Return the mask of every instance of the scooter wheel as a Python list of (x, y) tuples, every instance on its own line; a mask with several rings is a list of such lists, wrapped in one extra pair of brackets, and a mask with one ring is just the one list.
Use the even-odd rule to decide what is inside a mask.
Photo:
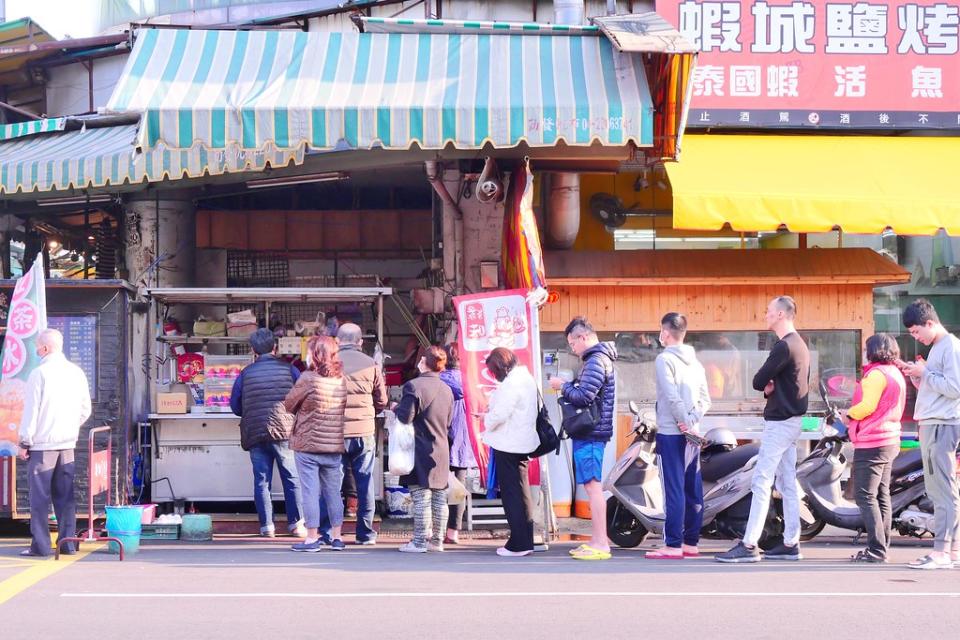
[(801, 519), (800, 540), (805, 542), (811, 540), (825, 529), (826, 523), (822, 519), (816, 518), (811, 522), (806, 522)]
[(624, 548), (633, 548), (642, 543), (648, 533), (646, 529), (627, 508), (623, 506), (616, 497), (610, 497), (607, 502), (607, 534), (609, 539), (618, 546)]

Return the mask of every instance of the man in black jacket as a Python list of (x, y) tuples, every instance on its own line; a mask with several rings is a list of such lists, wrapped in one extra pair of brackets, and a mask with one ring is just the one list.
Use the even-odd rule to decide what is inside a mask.
[(275, 341), (271, 331), (262, 327), (252, 334), (249, 341), (257, 359), (243, 370), (233, 385), (230, 402), (231, 410), (240, 417), (241, 447), (249, 452), (254, 476), (254, 499), (259, 518), (261, 535), (273, 538), (275, 534), (271, 493), (274, 463), (276, 463), (283, 486), (289, 531), (297, 537), (306, 537), (306, 531), (301, 517), (302, 509), (301, 491), (293, 454), (287, 444), (294, 418), (283, 408), (283, 400), (300, 375), (296, 368), (274, 355)]
[(576, 484), (583, 484), (589, 499), (592, 528), (591, 540), (570, 553), (577, 560), (605, 560), (611, 557), (606, 525), (606, 503), (603, 495), (602, 482), (604, 452), (613, 435), (615, 412), (616, 379), (614, 365), (618, 355), (613, 342), (600, 342), (591, 324), (583, 317), (576, 317), (566, 326), (565, 333), (570, 350), (582, 360), (583, 364), (577, 380), (569, 383), (553, 376), (549, 381), (552, 388), (561, 394), (565, 400), (575, 406), (585, 408), (597, 403), (599, 410), (599, 420), (588, 433), (581, 434), (571, 440)]
[(784, 528), (784, 542), (763, 554), (765, 558), (775, 560), (802, 560), (799, 544), (800, 531), (799, 498), (796, 476), (797, 455), (796, 444), (801, 434), (802, 418), (808, 407), (810, 354), (806, 345), (795, 329), (796, 304), (790, 296), (780, 296), (769, 303), (766, 315), (767, 326), (779, 337), (765, 362), (754, 377), (753, 386), (758, 391), (762, 391), (767, 401), (764, 411), (764, 428), (752, 482), (752, 500), (749, 518), (742, 541), (728, 551), (716, 556), (716, 560), (725, 563), (745, 563), (760, 562), (761, 556), (757, 547), (767, 518), (774, 480), (783, 500)]

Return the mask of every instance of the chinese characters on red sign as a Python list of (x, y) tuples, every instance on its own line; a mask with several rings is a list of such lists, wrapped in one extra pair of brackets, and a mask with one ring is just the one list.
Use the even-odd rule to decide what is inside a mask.
[(701, 51), (693, 78), (693, 94), (688, 124), (692, 127), (717, 126), (892, 128), (960, 128), (960, 3), (929, 0), (890, 2), (829, 2), (825, 0), (657, 0), (657, 10)]
[[(499, 384), (484, 363), (494, 348), (503, 347), (512, 350), (520, 363), (536, 375), (539, 358), (538, 317), (526, 302), (527, 290), (516, 289), (455, 297), (454, 302), (459, 324), (460, 363), (466, 408), (468, 429), (483, 483), (486, 485), (487, 467), (490, 458), (488, 449), (481, 439), (484, 428), (481, 420), (476, 416), (486, 412), (489, 397)], [(530, 462), (530, 484), (539, 484), (539, 468), (535, 460)]]

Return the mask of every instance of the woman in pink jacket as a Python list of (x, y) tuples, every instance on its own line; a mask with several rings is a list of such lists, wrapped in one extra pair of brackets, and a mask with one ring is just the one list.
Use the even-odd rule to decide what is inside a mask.
[(899, 361), (900, 352), (896, 341), (888, 334), (875, 334), (866, 341), (867, 364), (853, 397), (853, 404), (847, 412), (847, 424), (850, 441), (854, 444), (853, 477), (857, 504), (861, 512), (868, 541), (867, 548), (851, 557), (854, 562), (885, 563), (890, 542), (892, 522), (890, 490), (892, 464), (900, 449), (901, 419), (904, 411), (906, 391), (905, 380), (895, 363)]

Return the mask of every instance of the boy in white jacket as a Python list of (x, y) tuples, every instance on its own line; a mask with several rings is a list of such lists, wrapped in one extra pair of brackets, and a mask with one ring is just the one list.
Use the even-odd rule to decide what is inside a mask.
[[(29, 375), (19, 435), (21, 459), (26, 460), (31, 514), (31, 547), (20, 554), (26, 556), (50, 557), (52, 551), (48, 520), (49, 509), (52, 501), (58, 524), (58, 539), (76, 537), (76, 502), (74, 490), (74, 452), (81, 427), (91, 415), (91, 403), (87, 379), (81, 368), (67, 360), (63, 354), (63, 336), (58, 330), (46, 329), (36, 339), (36, 354), (42, 361)], [(74, 553), (71, 543), (63, 552)]]

